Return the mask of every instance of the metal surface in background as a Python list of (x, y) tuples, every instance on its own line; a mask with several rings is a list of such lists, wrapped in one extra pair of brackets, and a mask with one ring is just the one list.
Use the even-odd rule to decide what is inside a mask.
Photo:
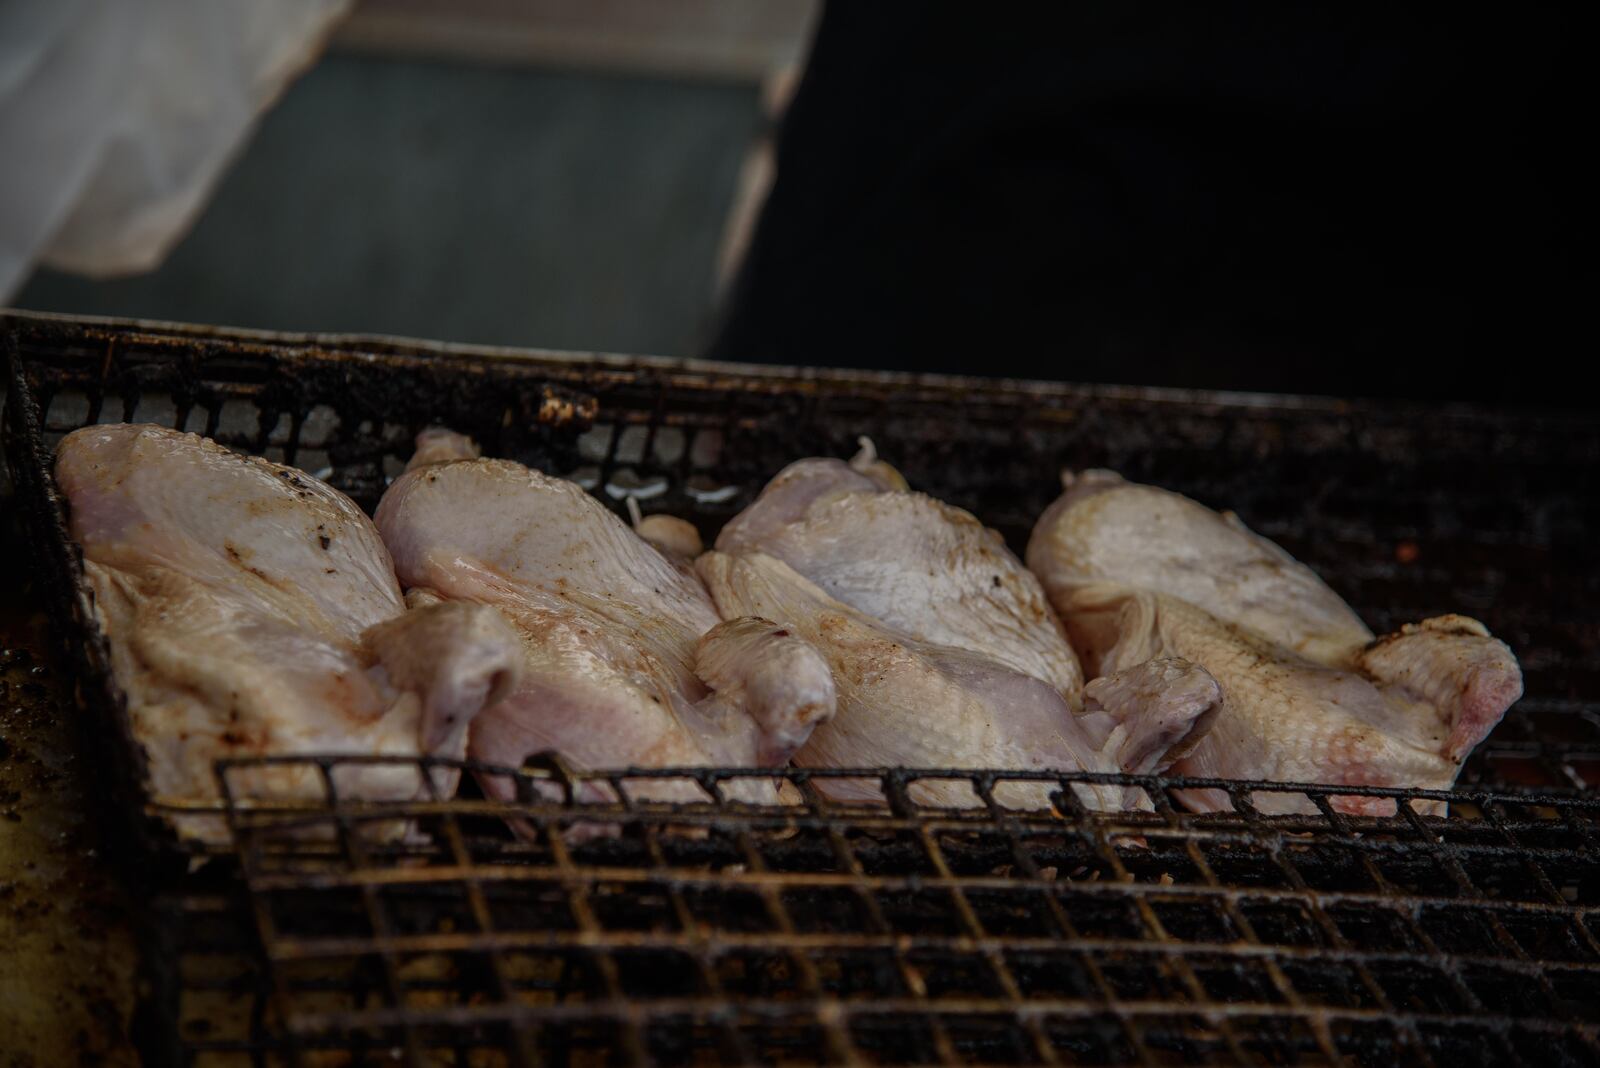
[[(334, 49), (308, 70), (264, 116), (190, 231), (156, 270), (134, 276), (90, 279), (42, 268), (16, 296), (16, 305), (63, 312), (250, 323), (277, 330), (318, 329), (383, 331), (495, 344), (536, 337), (546, 344), (683, 355), (702, 350), (710, 337), (719, 235), (732, 203), (742, 159), (762, 123), (756, 84), (709, 84), (398, 56), (360, 55)], [(473, 23), (462, 0), (443, 5), (430, 2), (402, 5), (432, 11), (437, 28)], [(611, 4), (564, 1), (575, 12), (605, 19)], [(505, 44), (515, 39), (490, 21), (478, 39)], [(499, 3), (515, 24), (528, 14), (526, 0)], [(674, 21), (667, 4), (634, 3)]]
[[(1443, 795), (1398, 791), (1395, 817), (1355, 820), (1319, 802), (1319, 816), (1262, 818), (1247, 801), (1270, 784), (1235, 785), (1232, 815), (1188, 815), (1167, 801), (1171, 781), (1143, 780), (1152, 813), (1087, 814), (1059, 787), (1049, 808), (1015, 813), (987, 803), (994, 776), (974, 775), (973, 808), (935, 811), (911, 803), (904, 772), (886, 774), (884, 807), (838, 806), (795, 771), (803, 805), (763, 811), (733, 803), (568, 805), (559, 764), (520, 773), (527, 788), (510, 808), (472, 796), (387, 809), (338, 801), (288, 811), (264, 798), (233, 798), (238, 850), (202, 860), (163, 831), (161, 798), (138, 823), (155, 870), (153, 985), (172, 1051), (196, 1063), (998, 1062), (1600, 1064), (1600, 799), (1600, 632), (1591, 610), (1600, 592), (1600, 421), (1537, 414), (522, 353), (357, 338), (287, 337), (179, 327), (12, 318), (0, 338), (12, 361), (5, 447), (59, 625), (127, 814), (147, 812), (137, 757), (48, 472), (53, 442), (82, 424), (128, 420), (183, 427), (323, 476), (370, 510), (426, 424), (472, 433), (487, 451), (577, 480), (617, 508), (627, 495), (715, 531), (783, 465), (804, 455), (849, 455), (862, 433), (918, 487), (973, 511), (1019, 547), (1065, 467), (1105, 466), (1227, 508), (1316, 568), (1378, 631), (1449, 610), (1479, 617), (1523, 659), (1528, 695), (1469, 761), (1446, 818), (1430, 814)], [(361, 828), (410, 817), (429, 837), (396, 844)], [(534, 829), (520, 840), (504, 829), (511, 813)]]

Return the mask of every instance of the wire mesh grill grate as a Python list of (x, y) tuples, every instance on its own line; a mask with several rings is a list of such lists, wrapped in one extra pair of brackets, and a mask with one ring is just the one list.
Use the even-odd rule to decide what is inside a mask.
[[(1109, 776), (887, 771), (784, 772), (798, 803), (765, 807), (724, 800), (718, 786), (749, 771), (575, 773), (556, 766), (474, 769), (517, 782), (522, 801), (343, 802), (333, 788), (341, 761), (322, 760), (323, 800), (291, 803), (226, 795), (289, 1050), (360, 1050), (409, 1063), (806, 1063), (1279, 1063), (1586, 1064), (1600, 1061), (1600, 886), (1600, 800), (1576, 796), (1338, 790), (1398, 799), (1394, 817), (1344, 816), (1332, 791), (1298, 786)], [(1152, 805), (1148, 812), (1087, 812), (1069, 786), (1079, 780), (1137, 785)], [(699, 783), (705, 802), (669, 805), (630, 798), (629, 788), (667, 775)], [(920, 806), (909, 787), (928, 778), (968, 782), (971, 807)], [(1174, 805), (1171, 791), (1201, 786), (1227, 788), (1234, 811), (1196, 816)], [(1013, 810), (994, 801), (996, 785), (1025, 781), (1049, 784), (1049, 808)], [(838, 774), (879, 781), (883, 804), (829, 800), (825, 779)], [(1250, 799), (1265, 791), (1307, 795), (1317, 815), (1264, 817)], [(600, 783), (619, 801), (574, 803), (572, 787)], [(1449, 798), (1449, 818), (1418, 813)], [(225, 782), (257, 762), (221, 768)], [(507, 820), (530, 829), (512, 840)]]

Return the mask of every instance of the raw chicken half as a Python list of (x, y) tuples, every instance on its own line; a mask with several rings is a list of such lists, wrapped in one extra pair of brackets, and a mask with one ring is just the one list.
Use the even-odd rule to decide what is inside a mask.
[[(299, 470), (233, 452), (207, 439), (151, 425), (88, 426), (65, 437), (58, 450), (56, 476), (70, 503), (70, 531), (82, 549), (99, 622), (109, 639), (115, 675), (127, 696), (133, 733), (147, 753), (152, 791), (166, 799), (209, 800), (218, 797), (212, 763), (221, 758), (302, 752), (463, 756), (469, 722), (515, 686), (521, 670), (518, 638), (495, 612), (464, 604), (407, 612), (387, 553), (370, 520), (346, 496)], [(400, 800), (426, 795), (429, 786), (411, 766), (346, 766), (336, 769), (335, 785), (345, 799)], [(321, 798), (324, 787), (315, 768), (294, 765), (230, 775), (239, 795), (289, 799)], [(219, 817), (179, 820), (179, 832), (216, 841), (226, 834)], [(440, 769), (433, 784), (442, 796), (453, 794), (457, 773)]]
[[(469, 753), (485, 762), (516, 767), (533, 753), (552, 748), (584, 768), (779, 765), (834, 713), (834, 684), (825, 662), (793, 634), (763, 619), (721, 619), (691, 567), (675, 556), (670, 559), (577, 485), (505, 460), (479, 459), (462, 436), (433, 430), (420, 437), (417, 460), (386, 492), (375, 517), (412, 599), (494, 605), (513, 623), (522, 644), (523, 680), (510, 697), (474, 724)], [(632, 796), (657, 800), (704, 800), (697, 787), (684, 780), (660, 780), (629, 786)], [(775, 803), (776, 791), (766, 780), (745, 780), (727, 789), (731, 797)], [(511, 789), (504, 776), (485, 776), (485, 790), (502, 797)], [(586, 798), (604, 797), (606, 790), (589, 790)], [(667, 526), (657, 523), (646, 531), (658, 535)]]
[[(1066, 493), (1043, 514), (1027, 550), (1028, 564), (1041, 579), (1092, 670), (1110, 671), (1155, 656), (1180, 656), (1206, 667), (1222, 685), (1226, 706), (1211, 733), (1173, 770), (1195, 776), (1355, 785), (1445, 789), (1454, 782), (1462, 762), (1522, 693), (1521, 671), (1511, 651), (1475, 620), (1453, 615), (1432, 618), (1378, 639), (1312, 571), (1238, 522), (1171, 492), (1127, 482), (1109, 471), (1065, 476)], [(1303, 794), (1257, 793), (1255, 803), (1265, 811), (1316, 811)], [(1349, 796), (1331, 802), (1349, 812), (1379, 815), (1394, 813), (1393, 801)], [(1201, 791), (1186, 799), (1198, 808), (1227, 807), (1221, 792)]]

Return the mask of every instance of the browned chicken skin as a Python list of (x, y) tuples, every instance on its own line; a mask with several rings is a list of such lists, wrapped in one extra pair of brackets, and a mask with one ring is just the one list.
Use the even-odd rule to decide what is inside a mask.
[[(375, 518), (411, 597), (495, 606), (513, 625), (521, 641), (522, 683), (505, 701), (473, 725), (469, 753), (489, 763), (515, 766), (536, 751), (554, 748), (584, 768), (780, 765), (833, 710), (833, 680), (815, 652), (765, 619), (722, 619), (686, 559), (665, 554), (573, 482), (550, 477), (510, 461), (481, 459), (462, 436), (434, 430), (420, 437), (417, 458), (385, 494)], [(666, 800), (703, 800), (698, 788), (684, 780), (660, 780), (638, 786), (637, 796)], [(752, 802), (777, 800), (770, 782), (752, 779), (729, 788)], [(656, 523), (647, 532), (682, 545), (681, 529)], [(490, 778), (486, 790), (509, 791), (508, 781)]]

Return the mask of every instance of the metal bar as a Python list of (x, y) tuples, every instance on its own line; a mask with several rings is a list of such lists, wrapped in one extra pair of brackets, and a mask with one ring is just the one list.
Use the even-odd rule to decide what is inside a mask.
[[(1153, 1058), (1132, 1018), (1120, 1010), (1120, 1000), (1097, 962), (1092, 941), (1081, 934), (1062, 907), (1058, 897), (1050, 892), (1040, 892), (1047, 910), (1058, 931), (1081, 951), (1080, 960), (1096, 991), (1115, 1016), (1123, 1036), (1142, 1064), (1153, 1064)], [(1009, 810), (1000, 805), (993, 796), (994, 776), (982, 776), (975, 783), (979, 798), (1006, 836), (1013, 859), (1026, 878), (1041, 884), (1055, 881), (1045, 879), (1034, 858), (1022, 843), (1016, 823)], [(1014, 938), (1007, 940), (1007, 948), (1016, 949), (1018, 940)], [(1054, 944), (1055, 939), (1046, 940), (1045, 946)], [(1144, 943), (1132, 943), (1142, 947)]]
[[(1305, 1008), (1306, 1002), (1279, 965), (1276, 954), (1264, 955), (1263, 965), (1274, 988), (1293, 1006)], [(1253, 926), (1240, 908), (1235, 897), (1224, 895), (1221, 899), (1221, 906), (1231, 925), (1251, 944), (1261, 944)], [(1191, 838), (1184, 841), (1185, 852), (1208, 886), (1221, 888), (1223, 884), (1211, 867), (1197, 841)], [(1337, 1063), (1340, 1059), (1336, 1044), (1324, 1017), (1311, 1017), (1312, 1030), (1318, 1049), (1328, 1058), (1329, 1064)], [(1167, 791), (1158, 791), (1152, 799), (1158, 812), (1172, 823), (1176, 818), (1176, 812)]]
[[(1173, 959), (1174, 970), (1180, 982), (1194, 1000), (1196, 1009), (1207, 1022), (1219, 1030), (1234, 1064), (1251, 1064), (1256, 1060), (1246, 1052), (1229, 1023), (1227, 1016), (1217, 1012), (1203, 985), (1184, 957), (1176, 955)], [(1134, 881), (1105, 828), (1093, 820), (1087, 822), (1088, 833), (1095, 852), (1117, 883), (1130, 883)], [(1146, 931), (1155, 942), (1167, 942), (1172, 938), (1144, 895), (1133, 895), (1134, 906)], [(1077, 815), (1087, 811), (1071, 784), (1063, 783), (1056, 803)]]
[[(584, 946), (657, 949), (688, 952), (705, 943), (705, 936), (680, 932), (578, 931), (553, 930), (533, 932), (499, 931), (490, 933), (450, 932), (385, 937), (317, 938), (275, 937), (274, 957), (285, 960), (345, 957), (380, 947), (404, 953), (465, 951), (490, 946), (501, 950), (574, 948)], [(818, 952), (862, 950), (924, 950), (956, 953), (1043, 952), (1061, 949), (1063, 938), (1045, 937), (906, 934), (888, 931), (856, 933), (769, 933), (719, 930), (715, 937), (716, 951), (798, 948)], [(1560, 972), (1600, 973), (1600, 961), (1544, 961), (1465, 953), (1361, 950), (1344, 947), (1323, 948), (1245, 943), (1225, 943), (1225, 953), (1245, 959), (1338, 963), (1355, 961), (1442, 966), (1449, 962), (1489, 967), (1524, 976)], [(1083, 950), (1112, 954), (1140, 953), (1158, 956), (1215, 956), (1218, 944), (1105, 938), (1075, 934), (1067, 936), (1066, 942)]]
[[(470, 913), (480, 936), (469, 948), (487, 955), (498, 998), (508, 1004), (516, 1002), (516, 993), (496, 938), (483, 938), (497, 933), (481, 881), (471, 877), (461, 880), (466, 892)], [(510, 1040), (507, 1049), (511, 1064), (517, 1068), (533, 1068), (541, 1063), (531, 1030), (524, 1021), (513, 1019), (510, 1023)], [(457, 819), (454, 815), (447, 815), (442, 823), (446, 843), (457, 867), (470, 869), (475, 867)], [(429, 793), (438, 797), (438, 787), (433, 775), (425, 773), (422, 777)]]
[[(723, 1053), (731, 1063), (747, 1064), (755, 1061), (752, 1050), (733, 1021), (732, 1002), (717, 972), (716, 958), (724, 949), (726, 941), (721, 932), (708, 935), (697, 920), (680, 887), (674, 886), (668, 889), (669, 897), (684, 943), (683, 949), (694, 961), (699, 979), (710, 999), (727, 1007), (725, 1011), (712, 1015), (723, 1046)], [(653, 867), (664, 867), (666, 862), (659, 838), (653, 828), (646, 827), (646, 844)], [(584, 939), (593, 941), (597, 935), (584, 931)], [(601, 932), (599, 938), (615, 937), (612, 932)]]
[[(423, 1068), (425, 1063), (415, 1025), (406, 1018), (407, 1013), (404, 987), (395, 953), (379, 951), (378, 955), (385, 995), (401, 1019), (399, 1025), (403, 1037), (405, 1061), (410, 1068)], [(343, 860), (351, 870), (359, 870), (366, 862), (362, 835), (337, 812), (339, 795), (331, 761), (319, 764), (326, 796), (334, 813), (336, 830)], [(370, 928), (378, 937), (392, 937), (393, 929), (378, 887), (373, 884), (361, 885), (361, 896)], [(295, 1029), (295, 1021), (291, 1016), (290, 1029)]]
[[(860, 884), (867, 874), (841, 826), (829, 818), (831, 804), (810, 779), (802, 778), (799, 782), (808, 811), (826, 825), (829, 847), (839, 867), (858, 881), (850, 889), (867, 921), (866, 925), (876, 938), (886, 940), (896, 974), (903, 988), (924, 997), (926, 985), (918, 970), (907, 957), (905, 939), (896, 933), (886, 917), (881, 902), (871, 888)], [(953, 1045), (946, 1029), (936, 1016), (923, 1015), (918, 1018), (928, 1029), (942, 1055), (951, 1052)], [(807, 936), (797, 934), (789, 937), (800, 939)]]
[[(1456, 898), (1433, 895), (1408, 895), (1367, 892), (1262, 888), (1214, 887), (1203, 885), (1159, 885), (1129, 881), (1123, 884), (1061, 882), (1045, 879), (1016, 879), (1010, 876), (914, 876), (862, 875), (859, 880), (846, 873), (750, 871), (699, 872), (685, 867), (659, 871), (600, 865), (547, 868), (508, 864), (470, 868), (477, 879), (509, 882), (552, 879), (572, 883), (600, 880), (642, 884), (650, 883), (716, 886), (744, 886), (754, 889), (791, 885), (840, 886), (860, 885), (872, 891), (961, 887), (970, 889), (1061, 888), (1068, 886), (1081, 893), (1137, 896), (1150, 893), (1201, 898), (1241, 895), (1264, 900), (1283, 899), (1389, 906), (1399, 899), (1417, 905), (1449, 905), (1489, 913), (1496, 912), (1584, 916), (1600, 910), (1600, 906)], [(252, 883), (260, 890), (371, 885), (392, 885), (454, 882), (470, 869), (441, 866), (428, 868), (378, 867), (341, 872), (264, 873)], [(582, 821), (605, 824), (603, 816)], [(739, 826), (739, 832), (749, 833), (750, 828)]]
[[(812, 1006), (809, 1011), (822, 1027), (828, 1043), (831, 1058), (839, 1063), (860, 1064), (861, 1057), (836, 1007), (837, 1003), (826, 994), (815, 966), (808, 954), (790, 952), (786, 954), (794, 964), (804, 990)], [(761, 884), (760, 891), (762, 901), (771, 922), (782, 934), (792, 937), (796, 934), (795, 924), (783, 902), (781, 894), (769, 884)], [(738, 844), (752, 873), (764, 873), (766, 865), (758, 847), (748, 834), (741, 831), (737, 833)]]
[[(592, 935), (604, 930), (595, 913), (586, 882), (581, 880), (566, 881), (568, 906), (580, 929)], [(608, 998), (626, 1005), (632, 1003), (625, 1001), (615, 960), (608, 952), (591, 948), (583, 957), (599, 977)], [(650, 1060), (641, 1027), (639, 1014), (629, 1011), (621, 1015), (623, 1052), (631, 1063), (639, 1065), (648, 1064)], [(551, 854), (560, 873), (571, 873), (574, 867), (563, 836), (544, 822), (538, 829), (548, 840)]]
[[(389, 1008), (333, 1014), (308, 1014), (299, 1018), (298, 1027), (309, 1033), (334, 1029), (402, 1025), (408, 1018), (415, 1024), (446, 1024), (473, 1021), (499, 1021), (517, 1013), (542, 1022), (596, 1018), (607, 1020), (684, 1017), (700, 1018), (722, 1007), (705, 999), (677, 998), (638, 1002), (616, 999), (535, 1006), (482, 1005), (409, 1010)], [(1255, 1017), (1307, 1018), (1322, 1015), (1331, 1020), (1462, 1026), (1492, 1033), (1505, 1033), (1514, 1027), (1536, 1034), (1598, 1033), (1600, 1024), (1545, 1020), (1491, 1013), (1479, 1016), (1326, 1006), (1297, 1007), (1257, 1002), (1219, 1003), (1204, 1010), (1232, 1018)], [(1011, 1013), (1016, 1007), (1004, 998), (966, 998), (931, 1004), (912, 997), (846, 1001), (828, 999), (824, 1005), (827, 1015), (841, 1018), (882, 1013), (913, 1015), (932, 1011), (948, 1017)], [(778, 1019), (815, 1016), (818, 1004), (804, 999), (743, 998), (736, 1007), (741, 1015)], [(1069, 1017), (1095, 1016), (1105, 1007), (1092, 1002), (1038, 998), (1027, 1006), (1031, 1013)], [(1200, 1009), (1185, 1001), (1154, 1000), (1124, 1005), (1128, 1014), (1145, 1019), (1195, 1015)]]

